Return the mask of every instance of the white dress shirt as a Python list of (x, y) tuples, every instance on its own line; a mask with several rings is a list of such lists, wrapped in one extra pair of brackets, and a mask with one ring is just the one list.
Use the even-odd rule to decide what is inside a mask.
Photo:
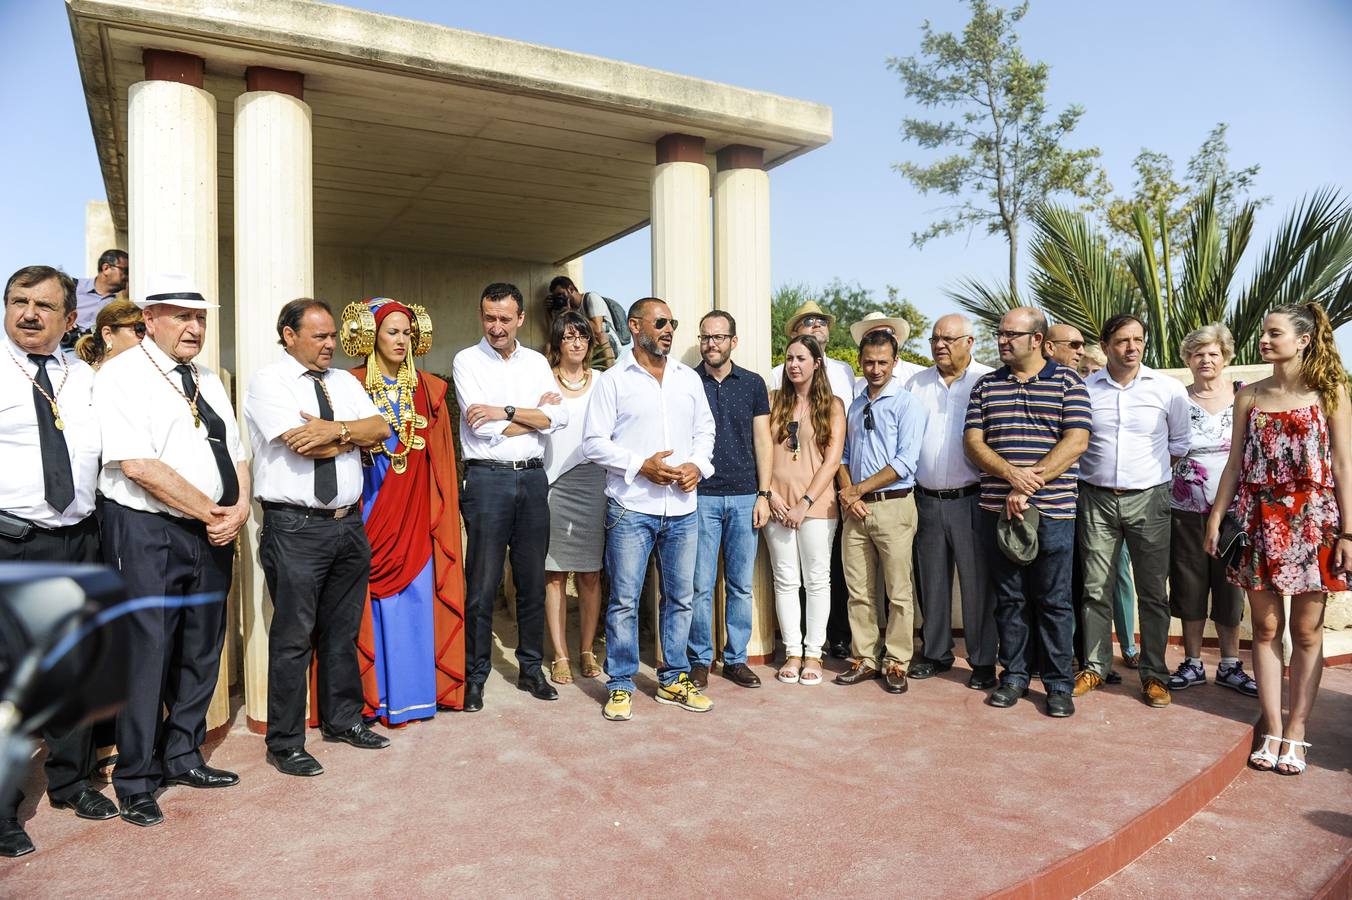
[[(561, 393), (546, 359), (542, 354), (521, 345), (519, 341), (510, 356), (505, 359), (483, 337), (478, 343), (457, 353), (453, 363), (453, 376), (457, 401), (461, 412), (460, 427), (462, 458), (515, 462), (543, 457), (546, 444), (546, 435), (568, 424), (568, 408), (563, 404), (540, 405), (540, 398), (547, 392)], [(524, 433), (508, 437), (503, 434), (509, 424), (506, 420), (487, 422), (474, 429), (469, 426), (464, 410), (473, 404), (538, 409), (548, 417), (551, 426), (541, 430), (529, 429)]]
[(587, 461), (582, 447), (585, 416), (589, 401), (602, 374), (601, 370), (591, 370), (590, 379), (585, 393), (575, 397), (563, 396), (563, 405), (567, 407), (568, 419), (567, 425), (554, 431), (547, 442), (544, 458), (545, 471), (550, 485), (577, 465)]
[(966, 416), (971, 390), (978, 378), (993, 369), (973, 360), (961, 376), (948, 385), (936, 367), (923, 369), (908, 380), (907, 388), (929, 414), (917, 466), (917, 484), (931, 490), (951, 490), (979, 483), (980, 471), (965, 455), (963, 440)]
[(0, 331), (0, 405), (0, 485), (0, 509), (44, 528), (68, 527), (85, 519), (93, 510), (100, 463), (101, 445), (98, 422), (92, 408), (93, 370), (82, 361), (69, 362), (58, 350), (45, 365), (58, 405), (75, 488), (75, 498), (65, 510), (54, 510), (46, 501), (33, 384), (25, 374), (37, 377), (37, 365), (29, 361), (27, 354)]
[[(98, 489), (106, 498), (128, 508), (189, 518), (183, 513), (164, 504), (121, 472), (124, 460), (159, 459), (214, 502), (221, 498), (223, 487), (204, 423), (195, 426), (189, 405), (182, 392), (182, 376), (173, 369), (179, 364), (148, 338), (139, 345), (121, 353), (103, 365), (95, 376), (93, 398), (102, 438), (103, 464)], [(196, 365), (201, 397), (223, 421), (230, 458), (236, 465), (245, 459), (234, 412), (224, 385), (214, 371), (200, 364)]]
[(1124, 387), (1110, 377), (1107, 366), (1084, 379), (1092, 406), (1093, 424), (1088, 447), (1079, 461), (1081, 479), (1098, 487), (1128, 490), (1149, 488), (1172, 480), (1171, 457), (1185, 456), (1191, 445), (1190, 416), (1186, 390), (1180, 381), (1142, 365), (1136, 377)]
[[(847, 362), (830, 357), (823, 357), (826, 371), (833, 395), (840, 399), (847, 409), (857, 393), (857, 387), (865, 383), (862, 378), (857, 380), (853, 369)], [(770, 392), (781, 389), (783, 381), (783, 363), (773, 369), (767, 382), (767, 386)]]
[(716, 427), (701, 378), (693, 369), (668, 356), (660, 383), (630, 355), (605, 372), (593, 389), (584, 427), (583, 449), (587, 458), (607, 469), (607, 495), (627, 509), (655, 516), (678, 516), (695, 512), (697, 491), (685, 492), (677, 484), (660, 485), (637, 475), (643, 463), (655, 453), (666, 450), (673, 452), (663, 461), (672, 468), (690, 461), (706, 479), (713, 474), (712, 457)]
[[(317, 508), (337, 509), (351, 506), (361, 497), (363, 482), (361, 455), (356, 449), (335, 456), (337, 495), (327, 503), (319, 502), (314, 493), (315, 460), (292, 451), (279, 437), (286, 432), (305, 424), (301, 411), (317, 417), (320, 412), (315, 380), (306, 374), (307, 368), (287, 353), (283, 358), (259, 370), (251, 379), (244, 404), (244, 414), (253, 455), (252, 471), (254, 496), (260, 500)], [(381, 415), (361, 383), (349, 371), (330, 368), (323, 377), (335, 421), (355, 421)]]

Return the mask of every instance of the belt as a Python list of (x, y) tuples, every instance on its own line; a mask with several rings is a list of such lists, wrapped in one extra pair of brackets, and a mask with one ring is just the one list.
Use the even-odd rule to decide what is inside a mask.
[(863, 495), (860, 499), (868, 503), (873, 503), (893, 499), (900, 499), (908, 496), (912, 493), (912, 488), (904, 488), (891, 490), (875, 492)]
[(269, 501), (261, 501), (261, 505), (265, 511), (292, 513), (310, 518), (329, 519), (341, 519), (357, 512), (360, 507), (355, 503), (348, 506), (336, 509), (313, 508), (307, 506)]
[(1098, 485), (1088, 482), (1083, 482), (1084, 485), (1098, 491), (1112, 494), (1118, 496), (1124, 496), (1140, 494), (1153, 489), (1159, 486), (1154, 486), (1146, 488), (1128, 489), (1107, 487)]
[(499, 469), (520, 470), (543, 468), (543, 457), (532, 458), (532, 459), (512, 461), (506, 461), (472, 458), (464, 460), (466, 467), (479, 466)]
[(963, 498), (975, 495), (980, 492), (980, 483), (975, 483), (964, 487), (953, 489), (943, 489), (935, 490), (926, 488), (922, 486), (917, 486), (916, 491), (923, 496), (943, 500), (950, 500)]

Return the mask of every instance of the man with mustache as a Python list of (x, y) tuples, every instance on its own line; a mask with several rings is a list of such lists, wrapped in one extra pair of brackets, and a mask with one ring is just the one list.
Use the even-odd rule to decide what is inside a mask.
[(466, 480), (459, 500), (466, 529), (466, 683), (463, 711), (471, 712), (483, 709), (484, 684), (491, 670), (493, 603), (509, 557), (516, 591), (518, 688), (541, 700), (556, 700), (558, 695), (543, 673), (545, 559), (549, 540), (548, 479), (543, 466), (546, 435), (567, 424), (569, 416), (546, 357), (518, 342), (517, 335), (526, 318), (520, 289), (509, 283), (492, 283), (482, 291), (479, 307), (483, 339), (455, 355), (453, 374), (461, 416), (460, 429)]
[(152, 275), (136, 304), (143, 309), (147, 339), (102, 366), (95, 380), (94, 403), (101, 429), (104, 462), (98, 489), (105, 499), (102, 526), (105, 558), (121, 573), (129, 597), (165, 597), (165, 605), (140, 610), (129, 616), (131, 639), (127, 652), (131, 668), (128, 703), (117, 717), (116, 736), (119, 759), (113, 778), (123, 820), (148, 827), (164, 821), (153, 792), (166, 784), (216, 789), (237, 784), (238, 775), (205, 765), (200, 749), (206, 735), (205, 715), (216, 686), (225, 628), (224, 598), (231, 584), (235, 537), (249, 516), (249, 476), (229, 395), (215, 372), (194, 362), (205, 341), (209, 302), (185, 276)]
[(267, 761), (285, 775), (316, 776), (324, 769), (304, 748), (305, 706), (313, 644), (316, 669), (318, 720), (325, 740), (344, 742), (359, 749), (384, 749), (390, 740), (370, 730), (362, 720), (363, 698), (355, 643), (366, 599), (371, 552), (358, 507), (362, 486), (360, 451), (388, 438), (390, 429), (359, 381), (348, 372), (331, 368), (338, 330), (330, 307), (320, 299), (298, 298), (283, 306), (275, 326), (286, 356), (253, 375), (245, 402), (245, 418), (253, 451), (256, 493), (264, 512), (259, 555), (275, 610), (269, 627)]
[(607, 534), (605, 564), (612, 586), (606, 615), (608, 698), (602, 716), (611, 721), (629, 720), (639, 664), (637, 610), (650, 555), (656, 548), (662, 585), (659, 614), (663, 663), (658, 669), (657, 701), (697, 712), (709, 711), (713, 705), (690, 678), (688, 652), (698, 539), (696, 485), (714, 474), (715, 421), (699, 374), (669, 356), (677, 323), (665, 301), (650, 296), (631, 305), (626, 322), (635, 339), (633, 352), (604, 373), (593, 390), (584, 429), (583, 448), (587, 458), (607, 469)]
[[(59, 352), (61, 338), (76, 320), (75, 283), (65, 272), (46, 266), (28, 266), (11, 275), (4, 290), (4, 335), (0, 339), (0, 396), (12, 401), (0, 409), (0, 510), (0, 562), (94, 563), (101, 561), (98, 528), (93, 512), (100, 454), (100, 436), (91, 401), (94, 373), (83, 361), (65, 359)], [(48, 797), (55, 808), (72, 808), (81, 819), (107, 819), (117, 816), (117, 806), (93, 789), (88, 777), (94, 762), (91, 728), (83, 725), (66, 734), (42, 732), (47, 751), (45, 766)], [(17, 857), (34, 851), (34, 845), (16, 817), (22, 794), (16, 789), (0, 799), (0, 857)]]

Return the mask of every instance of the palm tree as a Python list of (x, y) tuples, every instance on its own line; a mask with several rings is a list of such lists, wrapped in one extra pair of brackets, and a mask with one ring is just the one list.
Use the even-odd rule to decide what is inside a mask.
[[(1352, 207), (1332, 189), (1322, 189), (1293, 208), (1257, 262), (1246, 286), (1234, 291), (1242, 259), (1252, 237), (1255, 206), (1247, 202), (1226, 222), (1219, 211), (1214, 181), (1199, 197), (1189, 216), (1181, 249), (1172, 247), (1162, 208), (1133, 210), (1137, 247), (1125, 254), (1113, 250), (1086, 213), (1052, 205), (1041, 206), (1030, 218), (1035, 231), (1030, 247), (1034, 265), (1029, 287), (1033, 302), (1054, 320), (1074, 325), (1087, 335), (1097, 335), (1111, 315), (1128, 311), (1143, 319), (1147, 328), (1147, 364), (1157, 367), (1181, 367), (1180, 345), (1185, 334), (1204, 324), (1223, 320), (1234, 334), (1237, 364), (1258, 362), (1257, 343), (1263, 317), (1270, 308), (1289, 303), (1322, 303), (1335, 328), (1352, 320)], [(967, 279), (947, 293), (966, 310), (992, 326), (1021, 300), (1005, 289)]]

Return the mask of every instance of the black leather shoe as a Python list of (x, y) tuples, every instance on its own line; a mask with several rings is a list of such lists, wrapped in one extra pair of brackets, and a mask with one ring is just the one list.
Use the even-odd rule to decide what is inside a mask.
[(849, 686), (878, 677), (880, 673), (878, 670), (860, 661), (856, 661), (850, 669), (837, 675), (833, 680), (836, 684)]
[(164, 822), (164, 817), (152, 793), (137, 793), (122, 799), (119, 813), (122, 819), (132, 824), (143, 827), (153, 826)]
[(13, 858), (34, 852), (35, 848), (31, 840), (16, 818), (0, 819), (0, 857)]
[(848, 641), (834, 641), (829, 644), (828, 653), (831, 658), (840, 659), (845, 659), (849, 658), (851, 650)]
[(891, 664), (884, 672), (885, 689), (890, 693), (899, 694), (904, 693), (908, 690), (907, 671), (897, 664)]
[(983, 666), (974, 666), (971, 674), (967, 682), (967, 687), (976, 690), (988, 690), (997, 686), (998, 682), (993, 664)]
[(950, 670), (953, 664), (951, 661), (946, 663), (923, 658), (920, 660), (912, 663), (908, 671), (909, 677), (915, 679), (926, 679)]
[(113, 818), (118, 815), (118, 807), (110, 800), (91, 788), (85, 788), (67, 800), (61, 801), (52, 800), (51, 805), (58, 809), (73, 809), (78, 817), (93, 820), (104, 820)]
[(1020, 698), (1028, 696), (1028, 688), (1021, 689), (1012, 685), (1006, 684), (997, 688), (987, 699), (988, 704), (997, 708), (1009, 708), (1014, 706)]
[(1104, 680), (1106, 684), (1114, 685), (1122, 683), (1122, 678), (1121, 674), (1115, 671), (1113, 671), (1108, 673)]
[(688, 677), (695, 686), (701, 689), (707, 688), (708, 684), (709, 667), (697, 664), (691, 664)]
[(389, 739), (371, 730), (364, 722), (359, 721), (351, 727), (339, 732), (322, 731), (324, 740), (332, 742), (343, 742), (360, 749), (377, 750), (387, 748), (390, 744)]
[(239, 777), (236, 773), (203, 765), (174, 776), (167, 777), (164, 782), (167, 785), (179, 785), (197, 788), (219, 788), (233, 786), (239, 784)]
[(549, 701), (558, 699), (558, 692), (553, 686), (549, 684), (542, 671), (538, 671), (531, 675), (520, 675), (517, 684), (518, 689), (529, 692), (537, 699)]
[(311, 755), (301, 747), (295, 747), (275, 751), (269, 750), (266, 755), (266, 761), (275, 767), (280, 772), (287, 775), (307, 777), (321, 775), (324, 771), (322, 765)]
[(468, 683), (465, 690), (462, 711), (465, 712), (473, 712), (482, 711), (484, 704), (483, 700), (484, 686), (482, 683)]
[(722, 672), (723, 677), (742, 687), (749, 688), (760, 688), (761, 680), (747, 664), (743, 663), (724, 666)]
[(1046, 705), (1046, 712), (1049, 717), (1068, 717), (1074, 714), (1075, 709), (1072, 696), (1069, 692), (1061, 691), (1054, 691), (1047, 694)]

